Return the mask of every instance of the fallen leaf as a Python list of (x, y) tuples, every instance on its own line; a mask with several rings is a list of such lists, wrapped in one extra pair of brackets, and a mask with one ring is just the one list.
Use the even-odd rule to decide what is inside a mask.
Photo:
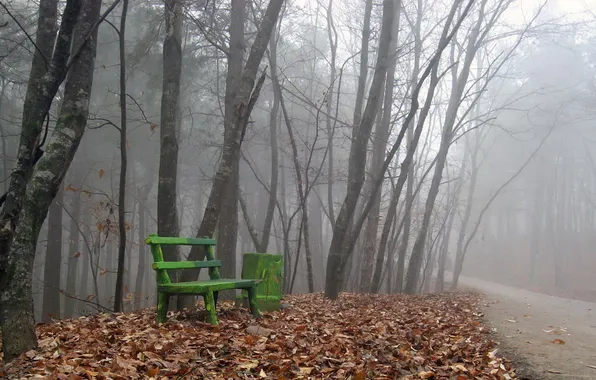
[(557, 344), (564, 345), (565, 343), (565, 341), (560, 339), (554, 339), (552, 342), (552, 343)]
[(435, 373), (432, 371), (422, 371), (418, 373), (418, 376), (422, 379), (429, 379), (435, 376)]
[(251, 361), (245, 362), (237, 366), (240, 368), (245, 369), (252, 369), (258, 367), (259, 362), (255, 360)]
[(299, 370), (301, 375), (310, 375), (313, 369), (313, 367), (300, 367)]
[(267, 337), (268, 336), (272, 334), (272, 331), (266, 328), (259, 326), (249, 326), (246, 330), (247, 333), (253, 335), (258, 335)]

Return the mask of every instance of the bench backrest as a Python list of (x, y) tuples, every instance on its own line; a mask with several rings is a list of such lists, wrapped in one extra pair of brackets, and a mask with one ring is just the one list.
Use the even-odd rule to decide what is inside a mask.
[[(170, 270), (189, 269), (198, 271), (202, 268), (208, 268), (209, 276), (212, 280), (221, 278), (218, 268), (222, 266), (221, 261), (215, 259), (214, 248), (217, 240), (209, 238), (198, 239), (196, 238), (170, 237), (160, 237), (154, 233), (145, 239), (145, 243), (150, 246), (153, 259), (152, 267), (156, 272), (158, 284), (168, 284), (172, 282), (167, 271)], [(205, 247), (205, 260), (201, 261), (164, 261), (163, 253), (161, 245), (173, 245), (200, 246)]]

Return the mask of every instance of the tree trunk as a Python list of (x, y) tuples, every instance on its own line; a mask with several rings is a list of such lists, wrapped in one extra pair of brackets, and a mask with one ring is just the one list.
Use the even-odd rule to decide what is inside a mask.
[[(84, 206), (83, 215), (83, 228), (89, 228), (84, 234), (88, 236), (87, 240), (83, 237), (86, 243), (84, 246), (84, 251), (82, 254), (82, 261), (80, 277), (80, 284), (78, 288), (78, 292), (79, 298), (85, 299), (89, 296), (88, 292), (89, 278), (89, 272), (91, 268), (91, 264), (92, 252), (95, 248), (95, 243), (92, 239), (91, 226), (91, 206), (87, 202)], [(75, 310), (75, 314), (80, 315), (79, 310)]]
[[(23, 201), (12, 243), (7, 255), (7, 266), (0, 293), (0, 298), (4, 301), (0, 304), (4, 360), (10, 360), (22, 353), (36, 347), (35, 322), (33, 312), (33, 300), (31, 292), (33, 263), (38, 235), (51, 203), (57, 192), (76, 151), (85, 130), (94, 69), (97, 33), (95, 28), (92, 38), (83, 43), (83, 37), (90, 33), (99, 16), (102, 1), (94, 0), (87, 0), (77, 26), (77, 32), (64, 35), (69, 47), (71, 40), (65, 36), (74, 35), (73, 46), (82, 47), (78, 60), (73, 64), (65, 87), (63, 105), (53, 135), (48, 144), (46, 153), (38, 162), (26, 187), (26, 192), (22, 195)], [(74, 28), (74, 24), (65, 26), (65, 23), (73, 23), (78, 15), (81, 4), (72, 4), (68, 1), (63, 16), (61, 29)], [(57, 44), (65, 43), (59, 37)], [(65, 60), (62, 64), (66, 66)]]
[[(275, 209), (277, 202), (277, 192), (279, 172), (277, 129), (277, 119), (279, 111), (279, 97), (275, 91), (273, 93), (273, 104), (270, 113), (269, 122), (270, 138), (271, 160), (271, 170), (269, 194), (266, 213), (261, 240), (256, 248), (257, 252), (266, 253), (269, 244)], [(271, 70), (271, 76), (277, 76), (277, 35), (274, 27), (271, 35), (269, 47), (269, 58)]]
[(42, 321), (46, 323), (52, 320), (61, 318), (60, 307), (61, 300), (60, 293), (61, 288), (60, 284), (61, 270), (62, 246), (62, 234), (63, 228), (62, 223), (63, 201), (63, 191), (61, 188), (57, 194), (49, 209), (48, 224), (48, 238), (44, 268), (44, 291), (42, 311)]
[(137, 308), (141, 308), (142, 301), (145, 295), (143, 285), (145, 275), (147, 271), (147, 253), (145, 239), (147, 237), (146, 218), (146, 204), (152, 185), (152, 181), (139, 192), (140, 197), (138, 209), (138, 216), (139, 220), (138, 231), (139, 258), (134, 291), (136, 295), (135, 302)]
[[(239, 82), (242, 75), (245, 42), (244, 37), (245, 10), (246, 6), (245, 0), (236, 0), (231, 3), (231, 17), (229, 29), (230, 37), (228, 60), (228, 68), (226, 80), (224, 124), (225, 131), (224, 136), (224, 145), (229, 144), (229, 139), (234, 137), (231, 133), (235, 127), (233, 123), (234, 119), (234, 107), (236, 100)], [(236, 255), (238, 235), (238, 204), (239, 182), (239, 160), (235, 159), (230, 166), (230, 175), (223, 201), (227, 206), (220, 212), (217, 245), (218, 258), (222, 261), (221, 275), (225, 278), (236, 278)]]
[[(333, 4), (333, 0), (329, 0), (327, 11), (327, 29), (331, 55), (330, 66), (330, 83), (326, 101), (326, 125), (328, 138), (327, 153), (328, 166), (327, 191), (327, 198), (329, 219), (333, 225), (335, 220), (333, 189), (334, 152), (333, 150), (335, 126), (336, 122), (331, 123), (332, 111), (332, 106), (335, 86), (336, 70), (337, 42), (338, 38), (336, 29), (334, 24), (332, 10)], [(368, 42), (370, 35), (370, 18), (372, 7), (372, 0), (367, 0), (365, 7), (364, 25), (362, 35), (362, 47), (363, 45), (360, 73), (359, 84), (357, 94), (354, 119), (360, 119), (360, 114), (362, 107), (364, 89), (364, 85), (360, 86), (360, 80), (366, 81), (368, 58)], [(340, 95), (338, 92), (338, 100)]]
[[(103, 273), (104, 281), (105, 307), (111, 308), (114, 300), (112, 298), (114, 293), (112, 292), (115, 286), (114, 278), (116, 274), (116, 267), (114, 257), (114, 239), (110, 233), (106, 239), (105, 243), (105, 265), (104, 270), (99, 273)], [(96, 251), (98, 255), (101, 250), (101, 236), (98, 240), (97, 249)]]
[[(355, 105), (354, 107), (353, 126), (352, 138), (353, 140), (357, 137), (357, 132), (362, 120), (362, 109), (364, 102), (364, 93), (367, 80), (369, 52), (369, 44), (371, 33), (370, 23), (373, 4), (373, 0), (366, 0), (364, 10), (364, 15), (362, 32), (360, 56), (360, 62), (358, 82)], [(381, 41), (379, 44), (379, 53), (381, 53)], [(386, 38), (390, 38), (388, 34)]]
[[(184, 18), (182, 4), (179, 0), (166, 0), (165, 5), (165, 17), (166, 23), (163, 50), (163, 79), (162, 88), (160, 137), (161, 141), (157, 205), (157, 233), (161, 236), (178, 236), (179, 230), (177, 212), (177, 195), (178, 147), (177, 124), (179, 112), (180, 83), (182, 52), (181, 37)], [(179, 253), (177, 246), (163, 246), (164, 257), (165, 261), (178, 261)], [(171, 278), (176, 278), (176, 273), (170, 273)]]
[(120, 156), (121, 160), (120, 164), (119, 187), (118, 214), (118, 227), (119, 235), (118, 258), (115, 295), (114, 304), (114, 311), (119, 312), (123, 311), (123, 300), (124, 272), (127, 237), (125, 220), (126, 206), (126, 186), (127, 164), (127, 130), (126, 83), (125, 34), (126, 18), (128, 7), (128, 0), (123, 0), (120, 26), (119, 33), (120, 76), (120, 109), (121, 113), (120, 134)]

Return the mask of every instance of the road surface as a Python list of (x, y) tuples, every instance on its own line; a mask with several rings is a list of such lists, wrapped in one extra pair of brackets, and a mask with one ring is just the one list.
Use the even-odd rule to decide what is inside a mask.
[(561, 298), (537, 293), (468, 277), (461, 277), (459, 282), (460, 288), (472, 288), (486, 294), (486, 318), (490, 326), (496, 331), (498, 339), (502, 344), (505, 355), (510, 357), (518, 365), (520, 378), (533, 379), (596, 379), (596, 303)]

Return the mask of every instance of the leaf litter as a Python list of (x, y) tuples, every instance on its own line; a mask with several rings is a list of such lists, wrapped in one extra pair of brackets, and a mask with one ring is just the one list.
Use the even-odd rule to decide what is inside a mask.
[[(343, 294), (334, 303), (319, 293), (288, 296), (285, 300), (291, 307), (278, 312), (265, 313), (262, 319), (255, 321), (246, 310), (224, 304), (218, 307), (219, 326), (205, 324), (203, 313), (186, 311), (170, 313), (168, 322), (159, 326), (155, 322), (155, 308), (150, 308), (131, 313), (101, 314), (37, 325), (39, 348), (26, 353), (4, 366), (5, 376), (16, 379), (42, 378), (49, 379), (348, 379), (356, 380), (373, 379), (511, 379), (516, 377), (510, 362), (498, 355), (497, 344), (491, 340), (491, 331), (481, 323), (481, 296), (473, 293), (450, 293), (407, 296), (400, 295)], [(266, 336), (250, 333), (255, 326), (267, 329), (271, 332)]]

